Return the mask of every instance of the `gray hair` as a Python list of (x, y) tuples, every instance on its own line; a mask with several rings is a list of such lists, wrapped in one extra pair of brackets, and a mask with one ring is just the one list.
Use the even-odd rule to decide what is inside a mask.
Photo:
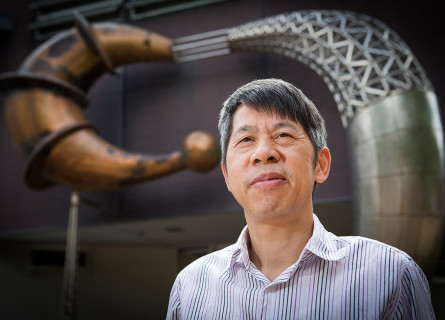
[(263, 111), (285, 118), (292, 120), (301, 124), (308, 135), (314, 148), (315, 160), (317, 163), (318, 153), (327, 143), (327, 133), (324, 121), (314, 104), (298, 89), (291, 84), (279, 79), (264, 79), (250, 82), (239, 88), (223, 103), (219, 118), (218, 128), (221, 138), (221, 151), (223, 164), (226, 165), (226, 156), (228, 144), (232, 132), (233, 116), (237, 108), (242, 104), (251, 108), (257, 111)]

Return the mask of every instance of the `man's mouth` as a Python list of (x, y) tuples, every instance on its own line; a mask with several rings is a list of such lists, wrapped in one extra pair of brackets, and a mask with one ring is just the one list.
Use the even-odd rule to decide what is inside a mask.
[(277, 186), (283, 184), (286, 180), (286, 178), (282, 175), (278, 173), (274, 172), (269, 172), (271, 173), (265, 173), (258, 176), (252, 181), (251, 185), (252, 187), (263, 188), (272, 187)]

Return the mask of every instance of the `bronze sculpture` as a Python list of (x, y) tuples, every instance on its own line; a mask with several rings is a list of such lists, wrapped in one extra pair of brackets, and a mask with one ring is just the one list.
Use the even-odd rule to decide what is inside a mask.
[(214, 168), (219, 162), (219, 146), (215, 139), (209, 134), (199, 131), (193, 132), (186, 137), (181, 150), (164, 156), (154, 156), (127, 152), (107, 142), (98, 135), (93, 124), (85, 121), (82, 110), (88, 103), (85, 93), (98, 77), (106, 71), (113, 72), (115, 67), (125, 64), (146, 61), (173, 62), (171, 51), (171, 40), (151, 32), (125, 25), (110, 23), (106, 23), (90, 26), (82, 16), (76, 16), (76, 28), (59, 34), (44, 43), (31, 54), (23, 63), (17, 73), (2, 75), (1, 85), (6, 95), (6, 105), (8, 126), (15, 144), (27, 160), (25, 179), (28, 186), (37, 189), (47, 188), (57, 182), (76, 190), (114, 190), (130, 186), (181, 170), (187, 167), (199, 172), (206, 172)]

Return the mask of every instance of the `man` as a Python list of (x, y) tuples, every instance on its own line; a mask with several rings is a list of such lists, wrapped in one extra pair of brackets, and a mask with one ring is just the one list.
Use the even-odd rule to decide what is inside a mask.
[(338, 237), (326, 231), (313, 212), (312, 196), (316, 184), (326, 181), (330, 170), (331, 156), (326, 144), (327, 135), (323, 119), (313, 104), (297, 88), (281, 80), (269, 79), (253, 81), (235, 91), (223, 105), (219, 120), (222, 154), (222, 170), (228, 189), (243, 208), (247, 225), (242, 232), (236, 244), (198, 259), (180, 272), (172, 289), (167, 318), (176, 319), (435, 319), (428, 284), (423, 273), (408, 255), (397, 249), (376, 241), (359, 237)]

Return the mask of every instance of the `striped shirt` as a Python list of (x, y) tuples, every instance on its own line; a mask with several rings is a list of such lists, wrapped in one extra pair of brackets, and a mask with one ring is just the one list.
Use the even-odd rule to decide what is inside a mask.
[(429, 285), (423, 273), (416, 263), (405, 253), (395, 248), (377, 241), (359, 237), (338, 237), (326, 231), (314, 214), (314, 231), (297, 262), (292, 265), (272, 282), (250, 262), (247, 245), (249, 236), (247, 227), (245, 227), (236, 243), (219, 251), (207, 255), (196, 260), (180, 272), (172, 288), (167, 315), (167, 319), (367, 319), (435, 319), (430, 297)]

